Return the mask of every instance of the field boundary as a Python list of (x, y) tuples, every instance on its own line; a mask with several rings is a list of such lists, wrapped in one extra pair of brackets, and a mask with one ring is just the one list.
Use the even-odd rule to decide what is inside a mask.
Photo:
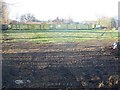
[(83, 24), (85, 25), (81, 24), (11, 24), (10, 26), (11, 28), (9, 29), (14, 30), (56, 30), (54, 29), (59, 30), (59, 29), (63, 30), (67, 30), (65, 29), (69, 30), (73, 30), (73, 29), (77, 30), (82, 29), (82, 30), (86, 29), (84, 30), (93, 29), (92, 26), (93, 25)]

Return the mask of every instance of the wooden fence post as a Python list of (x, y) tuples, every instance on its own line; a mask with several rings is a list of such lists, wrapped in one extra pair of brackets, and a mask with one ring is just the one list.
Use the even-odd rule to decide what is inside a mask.
[(68, 24), (66, 24), (67, 26), (67, 30), (68, 28)]
[(41, 23), (40, 25), (40, 31), (41, 29)]
[(17, 31), (17, 24), (15, 24), (16, 29)]
[(18, 23), (18, 28), (20, 31), (20, 25)]
[(27, 24), (27, 28), (29, 31), (29, 24)]
[(76, 24), (76, 31), (78, 29), (77, 26), (79, 24)]

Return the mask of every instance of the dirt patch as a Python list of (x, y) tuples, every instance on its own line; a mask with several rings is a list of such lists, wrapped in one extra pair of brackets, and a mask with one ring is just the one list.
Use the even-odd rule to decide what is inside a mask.
[[(49, 88), (55, 87), (59, 88), (66, 87), (93, 88), (114, 88), (119, 86), (118, 80), (119, 82), (120, 78), (118, 74), (118, 60), (119, 56), (115, 55), (112, 51), (111, 47), (110, 46), (112, 45), (113, 41), (109, 42), (110, 41), (104, 41), (100, 40), (102, 41), (94, 41), (75, 43), (64, 43), (52, 44), (28, 43), (29, 42), (23, 43), (3, 43), (3, 62), (2, 60), (3, 68), (3, 87), (8, 88), (25, 88), (23, 87), (32, 88), (40, 88), (38, 87), (45, 88), (43, 87)], [(14, 83), (17, 80), (22, 80), (23, 83), (19, 84)]]

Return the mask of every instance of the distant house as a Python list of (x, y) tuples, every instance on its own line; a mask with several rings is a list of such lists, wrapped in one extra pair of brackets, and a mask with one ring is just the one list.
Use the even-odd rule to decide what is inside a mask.
[(62, 21), (66, 24), (73, 24), (74, 23), (72, 19), (70, 17), (69, 19), (65, 19)]
[(63, 24), (63, 20), (59, 19), (59, 17), (56, 18), (56, 19), (51, 22), (54, 24)]
[(11, 24), (18, 24), (19, 22), (15, 20), (11, 20), (10, 23)]

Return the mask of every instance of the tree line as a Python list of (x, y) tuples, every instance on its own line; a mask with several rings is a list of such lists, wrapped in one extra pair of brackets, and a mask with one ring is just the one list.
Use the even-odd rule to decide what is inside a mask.
[[(96, 22), (92, 24), (95, 24), (96, 26), (99, 25), (100, 27), (107, 28), (118, 28), (117, 20), (118, 22), (118, 20), (113, 17), (100, 17), (102, 18), (98, 18)], [(8, 9), (8, 5), (5, 1), (4, 3), (4, 0), (0, 0), (0, 23), (10, 23), (9, 16), (8, 18), (9, 14)], [(36, 19), (37, 18), (33, 15), (35, 14), (27, 13), (22, 15), (19, 17), (19, 22), (40, 22), (40, 20)]]

